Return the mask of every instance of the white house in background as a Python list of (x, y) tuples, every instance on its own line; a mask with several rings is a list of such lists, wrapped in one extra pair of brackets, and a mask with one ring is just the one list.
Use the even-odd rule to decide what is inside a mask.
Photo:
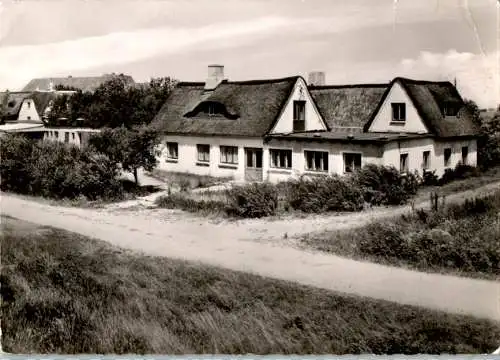
[(476, 166), (478, 129), (457, 90), (450, 82), (435, 82), (396, 78), (387, 84), (370, 84), (331, 86), (324, 85), (324, 73), (311, 73), (309, 84), (300, 76), (277, 79), (234, 82), (224, 80), (223, 65), (210, 65), (207, 82), (192, 83), (182, 82), (178, 84), (152, 123), (164, 133), (159, 168), (170, 171), (225, 177), (230, 176), (241, 181), (267, 180), (275, 182), (302, 175), (333, 174), (346, 174), (368, 163), (396, 166), (402, 173), (417, 171), (421, 173), (434, 170), (440, 175), (460, 162)]
[(47, 141), (56, 141), (69, 144), (74, 145), (78, 147), (84, 147), (88, 145), (88, 140), (91, 135), (100, 131), (99, 129), (95, 129), (83, 127), (46, 127), (43, 139)]

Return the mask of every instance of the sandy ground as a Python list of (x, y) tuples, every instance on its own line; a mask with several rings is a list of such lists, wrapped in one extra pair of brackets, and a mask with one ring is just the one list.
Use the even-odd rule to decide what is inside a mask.
[[(216, 221), (173, 210), (144, 208), (150, 201), (129, 202), (126, 206), (91, 209), (67, 208), (40, 203), (3, 193), (1, 197), (1, 212), (6, 215), (43, 225), (53, 226), (103, 240), (122, 247), (139, 251), (152, 256), (163, 256), (188, 260), (300, 283), (327, 289), (459, 313), (464, 313), (500, 321), (500, 282), (489, 281), (423, 273), (342, 258), (334, 255), (302, 250), (294, 246), (295, 236), (311, 232), (360, 226), (372, 220), (403, 213), (410, 207), (380, 208), (354, 214), (326, 215), (303, 218), (288, 218), (269, 220)], [(475, 194), (486, 193), (499, 188), (500, 182), (478, 189), (448, 196), (447, 202), (460, 200)], [(417, 207), (427, 207), (428, 203), (421, 203)]]

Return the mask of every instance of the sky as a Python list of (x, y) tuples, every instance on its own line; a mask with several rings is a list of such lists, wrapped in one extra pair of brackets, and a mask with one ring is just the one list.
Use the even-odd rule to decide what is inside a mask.
[(0, 0), (0, 89), (19, 90), (32, 78), (58, 76), (91, 76), (114, 72), (132, 75), (136, 81), (146, 81), (153, 77), (168, 76), (184, 81), (205, 81), (207, 74), (207, 65), (215, 63), (225, 65), (225, 76), (230, 80), (264, 79), (307, 74), (312, 71), (325, 71), (327, 84), (386, 83), (398, 76), (429, 80), (457, 80), (457, 86), (464, 97), (475, 101), (482, 107), (494, 107), (500, 103), (500, 6), (497, 0), (160, 0)]

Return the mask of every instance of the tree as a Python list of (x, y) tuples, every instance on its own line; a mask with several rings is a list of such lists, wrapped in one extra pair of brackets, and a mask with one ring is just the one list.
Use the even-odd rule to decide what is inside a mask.
[(148, 171), (153, 170), (157, 163), (155, 153), (155, 149), (158, 141), (159, 135), (156, 131), (146, 126), (141, 126), (130, 129), (124, 127), (103, 129), (100, 133), (94, 135), (90, 138), (89, 143), (95, 150), (108, 156), (116, 165), (120, 164), (123, 170), (133, 173), (136, 185), (139, 184), (137, 170), (141, 167)]
[(490, 167), (500, 165), (500, 112), (498, 111), (492, 119), (485, 121), (481, 115), (480, 109), (474, 101), (470, 100), (466, 100), (465, 105), (467, 109), (472, 115), (474, 123), (480, 128), (480, 132), (477, 145), (478, 147), (478, 164), (481, 168), (486, 169)]
[(125, 76), (121, 74), (113, 77), (99, 86), (94, 92), (84, 92), (80, 90), (66, 99), (60, 99), (61, 106), (55, 106), (51, 118), (56, 119), (63, 117), (68, 118), (73, 125), (78, 118), (85, 118), (85, 125), (96, 128), (107, 127), (114, 128), (123, 126), (130, 129), (136, 126), (150, 123), (158, 112), (175, 85), (175, 81), (170, 78), (152, 78), (148, 84), (138, 84), (131, 86)]

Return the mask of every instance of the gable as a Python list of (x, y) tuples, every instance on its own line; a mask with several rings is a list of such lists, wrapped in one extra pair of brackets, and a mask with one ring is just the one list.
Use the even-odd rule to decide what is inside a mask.
[(33, 99), (29, 97), (25, 99), (24, 100), (21, 105), (18, 117), (18, 121), (22, 121), (35, 122), (42, 123), (40, 119), (40, 117), (37, 111), (36, 105)]
[(304, 80), (302, 78), (298, 78), (291, 93), (288, 98), (275, 124), (269, 133), (271, 134), (289, 133), (293, 132), (294, 110), (294, 101), (303, 101), (305, 105), (305, 118), (304, 131), (324, 131), (329, 130), (317, 108)]
[[(372, 121), (367, 131), (370, 132), (394, 132), (417, 133), (429, 133), (429, 131), (418, 111), (414, 103), (406, 91), (400, 83), (396, 81), (392, 85), (389, 90), (382, 103), (379, 107), (377, 112), (373, 116)], [(397, 122), (393, 121), (393, 113), (392, 104), (395, 103), (405, 103), (405, 121)]]
[[(151, 124), (166, 134), (237, 136), (248, 137), (262, 137), (272, 128), (297, 81), (298, 77), (277, 79), (235, 82), (223, 81), (213, 91), (204, 91), (204, 83), (178, 83)], [(211, 115), (202, 109), (207, 104), (214, 104), (219, 103), (220, 113)]]

